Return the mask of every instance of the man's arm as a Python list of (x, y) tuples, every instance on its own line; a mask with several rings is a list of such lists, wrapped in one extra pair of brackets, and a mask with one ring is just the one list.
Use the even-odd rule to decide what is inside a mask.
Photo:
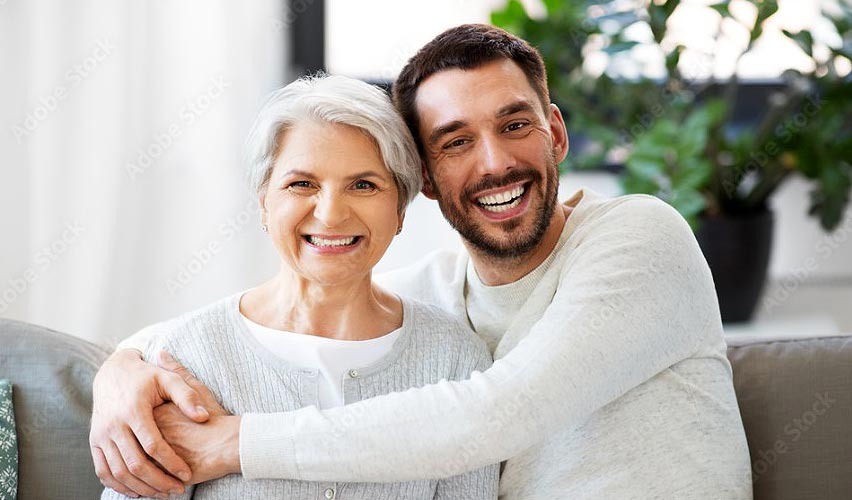
[(665, 369), (697, 352), (707, 335), (719, 335), (720, 321), (711, 275), (688, 225), (672, 208), (648, 197), (625, 202), (601, 216), (594, 227), (583, 227), (571, 237), (580, 239), (569, 273), (564, 273), (551, 305), (526, 338), (489, 369), (465, 381), (440, 383), (324, 411), (310, 407), (287, 413), (243, 415), (240, 433), (240, 460), (245, 477), (348, 481), (399, 481), (447, 477), (508, 459), (545, 439), (560, 429), (580, 424), (594, 412)]

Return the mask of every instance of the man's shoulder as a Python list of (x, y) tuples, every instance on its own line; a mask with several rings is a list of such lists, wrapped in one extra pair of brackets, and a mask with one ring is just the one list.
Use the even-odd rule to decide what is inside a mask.
[(674, 242), (679, 244), (694, 240), (692, 231), (685, 219), (673, 207), (657, 197), (641, 194), (632, 194), (613, 197), (604, 197), (593, 193), (584, 205), (579, 206), (579, 219), (574, 221), (574, 230), (586, 242), (596, 240), (595, 236), (606, 235), (626, 238), (638, 242), (645, 242), (652, 246), (668, 246)]
[(623, 223), (647, 225), (662, 222), (668, 224), (684, 222), (682, 217), (673, 207), (657, 197), (644, 194), (630, 194), (611, 197), (605, 197), (592, 193), (583, 211), (582, 223), (591, 223), (603, 220), (607, 221), (618, 220)]

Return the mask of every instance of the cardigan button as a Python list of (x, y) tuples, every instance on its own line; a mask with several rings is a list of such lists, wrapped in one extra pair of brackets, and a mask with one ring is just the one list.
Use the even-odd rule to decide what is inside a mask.
[(325, 490), (324, 495), (326, 499), (331, 500), (334, 498), (335, 494), (335, 493), (334, 489), (330, 488), (329, 488)]
[(348, 373), (349, 377), (354, 379), (359, 377), (359, 374), (357, 370), (355, 369), (350, 369)]

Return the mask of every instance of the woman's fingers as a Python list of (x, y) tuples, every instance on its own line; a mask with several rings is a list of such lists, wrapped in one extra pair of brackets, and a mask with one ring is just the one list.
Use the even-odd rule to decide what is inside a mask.
[(139, 498), (138, 494), (130, 490), (116, 480), (111, 471), (103, 453), (100, 447), (92, 446), (91, 451), (97, 475), (103, 485), (123, 495), (133, 498)]
[(167, 499), (168, 494), (159, 491), (135, 477), (128, 469), (121, 454), (116, 446), (112, 443), (108, 443), (106, 446), (101, 448), (110, 471), (115, 480), (126, 488), (142, 496)]

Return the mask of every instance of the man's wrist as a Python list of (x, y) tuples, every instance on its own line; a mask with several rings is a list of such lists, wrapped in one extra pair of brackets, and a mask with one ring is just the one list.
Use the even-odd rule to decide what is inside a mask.
[(226, 434), (225, 445), (222, 456), (224, 460), (223, 467), (227, 474), (241, 474), (241, 468), (239, 450), (239, 440), (241, 421), (241, 416), (224, 416), (219, 418), (225, 419), (226, 424), (224, 426)]

